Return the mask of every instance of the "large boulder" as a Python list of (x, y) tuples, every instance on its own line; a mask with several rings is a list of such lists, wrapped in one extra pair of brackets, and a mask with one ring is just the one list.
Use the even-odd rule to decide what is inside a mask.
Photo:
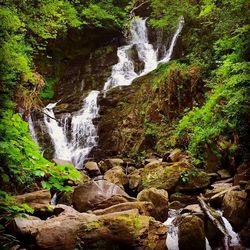
[(154, 212), (156, 213), (152, 215), (152, 216), (158, 220), (163, 222), (167, 219), (168, 213), (168, 192), (162, 189), (150, 188), (149, 189), (145, 189), (140, 192), (137, 196), (137, 200), (142, 201), (146, 201), (150, 202), (154, 205), (155, 209)]
[(155, 220), (151, 217), (140, 215), (137, 209), (114, 213), (111, 213), (97, 216), (92, 214), (80, 213), (71, 208), (66, 209), (66, 206), (58, 208), (62, 210), (62, 212), (56, 216), (51, 217), (46, 220), (40, 220), (37, 218), (31, 216), (15, 218), (14, 223), (18, 233), (23, 237), (26, 237), (27, 241), (32, 240), (37, 248), (34, 249), (59, 250), (72, 250), (77, 246), (83, 249), (89, 249), (90, 246), (99, 242), (116, 242), (125, 245), (130, 249), (145, 249), (166, 250), (165, 244), (167, 233), (167, 228), (161, 223)]
[(182, 216), (181, 220), (180, 220), (178, 228), (179, 228), (178, 234), (179, 238), (179, 249), (182, 250), (190, 250), (190, 249), (194, 250), (198, 250), (205, 249), (205, 240), (204, 223), (202, 219), (194, 215), (189, 215), (187, 216)]
[(115, 166), (107, 171), (104, 175), (104, 180), (106, 180), (117, 185), (118, 186), (122, 188), (124, 188), (124, 185), (128, 184), (128, 178), (124, 171), (122, 167), (118, 166)]
[(143, 171), (142, 167), (141, 169), (137, 169), (133, 171), (133, 172), (128, 175), (129, 186), (130, 190), (134, 190), (132, 191), (138, 190), (141, 185), (142, 180), (141, 173)]
[(123, 196), (128, 197), (128, 196), (125, 191), (124, 191), (118, 186), (114, 184), (104, 180), (101, 180), (97, 181), (93, 181), (84, 185), (79, 186), (74, 189), (72, 197), (73, 205), (76, 210), (82, 212), (92, 209), (100, 203), (110, 198), (115, 195), (119, 195)]
[(223, 211), (224, 211), (223, 215), (225, 216), (235, 229), (241, 229), (243, 225), (247, 222), (247, 220), (249, 217), (250, 209), (247, 200), (247, 193), (244, 191), (237, 191), (233, 190), (226, 193), (223, 199)]
[(32, 208), (36, 210), (47, 210), (51, 200), (51, 195), (49, 190), (40, 190), (38, 191), (33, 192), (29, 193), (26, 193), (22, 195), (19, 195), (15, 197), (17, 203), (20, 204), (25, 203), (29, 205)]

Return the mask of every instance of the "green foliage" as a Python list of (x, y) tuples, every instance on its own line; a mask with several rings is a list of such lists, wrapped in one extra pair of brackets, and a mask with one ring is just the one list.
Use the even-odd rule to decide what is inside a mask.
[(59, 79), (52, 78), (49, 78), (45, 79), (45, 85), (41, 92), (40, 93), (41, 100), (42, 99), (48, 100), (53, 98), (54, 94), (54, 87), (56, 83), (58, 80)]
[(22, 120), (20, 116), (8, 110), (4, 112), (1, 118), (0, 131), (0, 156), (3, 161), (2, 165), (0, 166), (1, 182), (5, 186), (10, 180), (23, 191), (30, 190), (35, 179), (39, 185), (42, 180), (42, 185), (44, 188), (51, 189), (69, 191), (71, 188), (65, 184), (67, 179), (77, 180), (80, 176), (80, 173), (72, 166), (56, 166), (45, 159), (41, 155), (38, 147), (32, 139), (28, 130), (28, 124)]
[[(179, 138), (185, 138), (189, 150), (193, 157), (199, 160), (203, 160), (205, 149), (208, 145), (214, 148), (217, 153), (221, 151), (221, 140), (229, 141), (232, 144), (235, 152), (234, 136), (237, 134), (240, 138), (245, 135), (247, 128), (246, 123), (250, 108), (248, 95), (250, 90), (249, 63), (247, 60), (247, 55), (249, 48), (249, 25), (246, 25), (246, 18), (241, 14), (241, 10), (245, 8), (246, 1), (223, 1), (222, 5), (218, 6), (212, 1), (204, 1), (205, 3), (201, 12), (201, 16), (213, 21), (214, 31), (213, 50), (213, 60), (216, 61), (216, 67), (212, 72), (207, 85), (211, 90), (207, 96), (206, 101), (202, 107), (195, 107), (182, 118), (176, 128), (175, 135)], [(214, 23), (216, 19), (221, 21)], [(238, 16), (234, 17), (235, 13)]]
[(194, 169), (187, 170), (182, 173), (181, 174), (181, 178), (180, 178), (182, 183), (188, 183), (190, 180), (191, 179), (196, 177), (199, 176), (200, 172), (199, 173), (198, 169), (192, 168)]

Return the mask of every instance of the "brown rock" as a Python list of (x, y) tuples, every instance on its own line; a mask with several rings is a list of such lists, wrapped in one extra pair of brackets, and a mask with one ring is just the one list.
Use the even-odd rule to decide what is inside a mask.
[(247, 193), (244, 191), (234, 191), (234, 190), (226, 193), (223, 199), (223, 207), (224, 215), (232, 225), (234, 228), (239, 229), (245, 224), (249, 216), (250, 211), (248, 206), (247, 203)]
[(169, 155), (168, 158), (168, 162), (176, 162), (180, 160), (182, 158), (183, 154), (181, 150), (177, 148), (178, 149), (174, 149)]
[(189, 205), (183, 208), (182, 213), (194, 213), (203, 214), (203, 213), (200, 206), (198, 205), (200, 204), (191, 204), (193, 205)]
[(136, 201), (136, 199), (131, 197), (118, 195), (113, 195), (113, 196), (107, 199), (100, 203), (96, 206), (95, 205), (94, 210), (100, 209), (104, 209), (112, 206), (118, 204), (128, 202)]
[(168, 192), (162, 189), (150, 188), (149, 189), (145, 189), (140, 192), (137, 196), (137, 200), (142, 201), (146, 201), (150, 202), (154, 205), (155, 209), (155, 214), (152, 215), (154, 218), (158, 220), (163, 222), (167, 219), (168, 213)]
[(150, 202), (141, 202), (135, 201), (137, 202), (127, 202), (119, 204), (114, 205), (105, 209), (95, 210), (94, 209), (93, 214), (98, 215), (102, 215), (112, 213), (125, 211), (133, 209), (137, 209), (140, 215), (145, 215), (154, 217), (155, 213), (155, 209), (152, 203)]
[(177, 193), (173, 193), (170, 197), (170, 201), (178, 201), (185, 205), (189, 205), (192, 204), (197, 203), (197, 199), (196, 196), (189, 195), (176, 192)]
[(32, 238), (38, 249), (57, 250), (72, 250), (78, 243), (82, 244), (83, 249), (87, 249), (93, 243), (102, 241), (123, 243), (130, 249), (149, 249), (162, 250), (166, 249), (165, 244), (167, 233), (167, 228), (161, 223), (155, 220), (151, 217), (139, 215), (138, 210), (136, 209), (97, 216), (92, 214), (80, 213), (71, 208), (67, 209), (63, 206), (64, 211), (56, 216), (49, 218), (46, 220), (40, 220), (31, 216), (24, 218), (16, 218), (15, 222), (19, 232), (23, 236), (27, 237), (27, 241)]
[(217, 172), (221, 178), (222, 179), (227, 179), (231, 177), (231, 175), (229, 171), (225, 169), (224, 169), (217, 171)]
[(182, 216), (182, 217), (179, 224), (179, 229), (178, 233), (179, 239), (179, 249), (182, 250), (190, 250), (190, 249), (194, 250), (198, 250), (205, 249), (205, 238), (204, 225), (203, 220), (202, 220), (198, 217), (194, 215), (190, 215), (186, 216)]
[(97, 163), (92, 161), (90, 161), (86, 163), (85, 164), (84, 166), (87, 171), (90, 175), (91, 176), (97, 176), (101, 174), (100, 170)]
[(108, 170), (104, 175), (104, 179), (112, 183), (113, 183), (122, 188), (124, 188), (123, 186), (127, 184), (128, 184), (128, 178), (126, 174), (124, 172), (123, 168), (119, 166), (117, 166)]
[(136, 169), (136, 170), (132, 172), (132, 173), (128, 175), (129, 184), (129, 188), (132, 190), (138, 189), (141, 184), (142, 180), (141, 173), (143, 170), (144, 169)]
[(242, 242), (244, 246), (250, 248), (250, 219), (248, 219), (248, 221), (246, 225), (244, 227), (240, 232), (240, 237)]
[(104, 180), (100, 180), (98, 181), (94, 181), (89, 183), (85, 185), (79, 186), (74, 189), (73, 196), (72, 195), (73, 204), (74, 208), (78, 211), (83, 212), (93, 208), (99, 204), (100, 203), (106, 200), (114, 195), (117, 195), (128, 196), (121, 188), (114, 184), (106, 181)]
[(20, 204), (22, 203), (26, 203), (27, 204), (32, 208), (36, 210), (47, 210), (51, 200), (51, 195), (49, 190), (40, 190), (38, 191), (37, 191), (29, 193), (24, 193), (26, 194), (16, 196), (16, 202)]

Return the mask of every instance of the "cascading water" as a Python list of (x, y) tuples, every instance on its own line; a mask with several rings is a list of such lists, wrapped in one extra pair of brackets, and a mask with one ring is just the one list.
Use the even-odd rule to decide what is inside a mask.
[[(160, 63), (166, 63), (170, 61), (173, 51), (175, 45), (178, 37), (184, 25), (184, 19), (185, 18), (181, 17), (176, 31), (172, 39), (170, 46), (168, 50), (164, 56), (159, 62), (157, 59), (157, 50), (154, 50), (153, 45), (149, 43), (146, 24), (146, 19), (139, 18), (135, 19), (132, 23), (131, 31), (131, 38), (128, 42), (128, 45), (123, 46), (118, 48), (117, 54), (118, 58), (118, 63), (112, 67), (112, 72), (110, 78), (105, 82), (103, 90), (105, 92), (112, 88), (117, 86), (121, 86), (130, 85), (135, 78), (142, 76), (157, 68)], [(137, 74), (134, 69), (134, 61), (130, 58), (129, 53), (134, 45), (137, 51), (139, 60), (144, 63), (144, 69)]]
[[(54, 157), (63, 160), (72, 161), (76, 167), (80, 168), (93, 147), (97, 145), (97, 131), (92, 120), (98, 117), (98, 107), (97, 102), (99, 91), (92, 90), (86, 98), (82, 109), (75, 113), (62, 116), (59, 121), (55, 117), (53, 110), (57, 103), (51, 103), (44, 108), (44, 121), (55, 149)], [(142, 76), (157, 68), (159, 63), (165, 63), (170, 60), (175, 44), (184, 24), (184, 18), (180, 19), (177, 29), (172, 39), (171, 44), (164, 58), (159, 61), (157, 59), (157, 50), (154, 50), (153, 45), (149, 43), (146, 24), (146, 19), (138, 18), (132, 22), (131, 31), (131, 37), (127, 45), (119, 47), (117, 51), (118, 63), (113, 66), (111, 75), (104, 85), (104, 94), (110, 89), (117, 86), (130, 85), (135, 78)], [(138, 54), (138, 58), (144, 64), (144, 68), (138, 73), (135, 72), (133, 59), (130, 56), (130, 52), (132, 48), (135, 48)], [(85, 83), (82, 79), (81, 86), (81, 91), (83, 88)]]
[[(59, 122), (56, 119), (53, 110), (57, 103), (47, 105), (44, 109), (44, 120), (49, 134), (52, 140), (55, 150), (54, 157), (60, 159), (70, 161), (77, 167), (81, 167), (85, 158), (90, 152), (93, 147), (97, 145), (97, 132), (95, 127), (93, 123), (93, 119), (97, 118), (99, 109), (97, 103), (97, 99), (100, 91), (91, 91), (84, 101), (83, 108), (79, 111), (71, 115), (66, 115), (62, 117)], [(71, 131), (68, 131), (67, 124), (71, 118)], [(67, 138), (67, 133), (71, 132), (70, 141)]]

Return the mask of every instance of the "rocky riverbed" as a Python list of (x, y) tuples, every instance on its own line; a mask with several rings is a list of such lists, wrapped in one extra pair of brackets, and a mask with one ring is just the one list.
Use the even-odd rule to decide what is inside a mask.
[(74, 191), (70, 192), (52, 194), (46, 190), (41, 190), (17, 196), (17, 201), (26, 203), (36, 210), (34, 214), (15, 218), (8, 229), (24, 243), (23, 247), (27, 249), (141, 249), (171, 249), (246, 249), (249, 245), (249, 214), (250, 182), (242, 179), (242, 172), (232, 178), (225, 170), (209, 174), (193, 166), (188, 156), (178, 148), (168, 153), (168, 157), (154, 157), (140, 161), (124, 158), (115, 158), (105, 159), (99, 162), (86, 162), (81, 171), (82, 177), (81, 185), (72, 183)]

